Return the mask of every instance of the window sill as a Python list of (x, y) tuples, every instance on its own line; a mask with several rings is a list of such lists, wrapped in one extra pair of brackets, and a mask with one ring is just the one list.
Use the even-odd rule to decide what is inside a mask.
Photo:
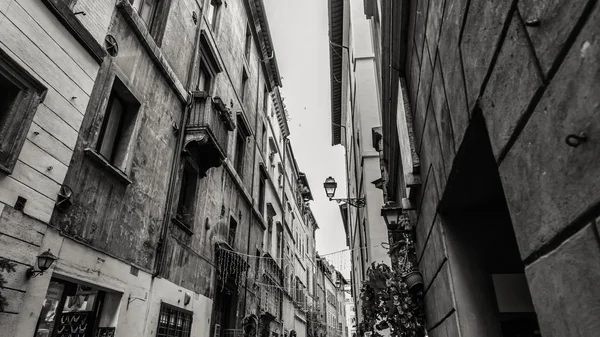
[(132, 184), (132, 182), (125, 173), (108, 162), (104, 157), (99, 154), (94, 150), (90, 148), (86, 148), (84, 151), (85, 156), (89, 157), (92, 161), (101, 166), (107, 171), (113, 175), (119, 180), (126, 185)]
[(193, 231), (190, 228), (190, 227), (180, 220), (175, 217), (172, 217), (172, 222), (176, 224), (179, 227), (185, 232), (189, 235), (193, 235)]

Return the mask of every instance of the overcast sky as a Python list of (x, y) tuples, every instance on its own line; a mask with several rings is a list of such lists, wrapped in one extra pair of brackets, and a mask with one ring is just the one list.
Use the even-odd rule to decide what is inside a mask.
[(330, 202), (325, 195), (322, 182), (329, 176), (333, 176), (338, 183), (337, 197), (345, 196), (345, 164), (342, 146), (331, 147), (330, 97), (327, 4), (327, 0), (265, 0), (265, 4), (280, 72), (283, 79), (282, 91), (291, 119), (289, 123), (291, 135), (291, 142), (300, 170), (307, 175), (314, 199), (310, 206), (320, 227), (316, 234), (317, 250), (321, 255), (345, 249), (345, 235), (337, 202)]

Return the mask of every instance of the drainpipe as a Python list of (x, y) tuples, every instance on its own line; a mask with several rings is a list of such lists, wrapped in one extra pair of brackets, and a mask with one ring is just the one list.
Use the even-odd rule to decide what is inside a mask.
[[(256, 101), (256, 105), (255, 112), (256, 110), (255, 127), (255, 141), (253, 153), (252, 181), (251, 188), (251, 204), (250, 215), (248, 221), (249, 227), (248, 227), (247, 250), (246, 249), (247, 254), (246, 261), (249, 266), (250, 256), (250, 242), (253, 213), (254, 208), (255, 204), (254, 194), (256, 166), (256, 157), (258, 145), (257, 139), (257, 135), (259, 126), (259, 114), (258, 109), (260, 88), (257, 87), (260, 82), (260, 71), (257, 71), (257, 80)], [(248, 267), (246, 271), (245, 283), (244, 296), (244, 315), (248, 315), (246, 314), (248, 300), (247, 296), (248, 288), (248, 281), (249, 269), (250, 267)], [(260, 61), (258, 64), (258, 69), (260, 69)], [(261, 260), (257, 260), (257, 264), (258, 262)]]
[[(283, 168), (282, 186), (282, 200), (286, 200), (283, 196), (285, 196), (285, 185), (287, 178), (287, 169), (286, 160), (287, 146), (290, 142), (287, 135), (283, 139), (283, 154), (282, 158), (283, 162), (282, 164)], [(285, 218), (287, 205), (283, 205), (282, 217), (284, 221), (283, 226), (286, 226)], [(295, 261), (292, 261), (291, 268), (293, 274), (295, 271)], [(284, 326), (283, 317), (281, 317), (282, 322), (281, 327), (282, 325), (282, 332), (286, 331)], [(282, 286), (285, 290), (285, 280), (287, 276), (285, 274)], [(281, 301), (281, 305), (283, 308), (283, 297), (284, 295), (282, 291)], [(295, 317), (293, 317), (293, 326), (295, 331)], [(285, 118), (285, 110), (281, 112), (284, 114), (283, 118)], [(282, 255), (282, 265), (283, 267), (284, 259)], [(282, 232), (282, 241), (285, 236)], [(290, 289), (292, 286), (290, 283)], [(293, 303), (291, 307), (294, 307)], [(283, 248), (283, 241), (282, 246)], [(293, 240), (293, 234), (292, 237)], [(292, 296), (293, 299), (293, 293)]]
[[(168, 188), (162, 225), (161, 226), (160, 237), (156, 251), (157, 256), (153, 269), (152, 278), (156, 277), (162, 272), (163, 262), (165, 255), (165, 249), (168, 232), (168, 227), (171, 220), (170, 214), (171, 214), (172, 203), (175, 190), (176, 179), (180, 162), (185, 134), (185, 127), (190, 109), (193, 105), (191, 92), (188, 90), (188, 96), (186, 104), (182, 110), (178, 133), (178, 137), (174, 155), (172, 161)], [(201, 20), (199, 20), (194, 47), (194, 55), (188, 69), (187, 88), (191, 91), (192, 87), (193, 73), (196, 65), (199, 51), (199, 46), (201, 34)], [(199, 11), (199, 17), (202, 18), (203, 12), (202, 7)]]

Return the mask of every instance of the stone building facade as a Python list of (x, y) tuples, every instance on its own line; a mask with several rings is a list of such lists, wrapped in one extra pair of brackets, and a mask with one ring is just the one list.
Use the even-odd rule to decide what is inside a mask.
[(365, 17), (370, 20), (370, 33), (376, 46), (378, 86), (381, 109), (381, 151), (384, 168), (386, 199), (402, 206), (415, 226), (418, 264), (424, 278), (426, 321), (429, 336), (596, 336), (598, 332), (599, 303), (600, 295), (593, 282), (600, 277), (598, 173), (598, 97), (599, 83), (600, 8), (596, 1), (410, 1), (366, 0), (362, 3)]
[[(92, 335), (105, 332), (120, 336), (241, 336), (243, 328), (255, 323), (282, 337), (301, 330), (306, 310), (300, 304), (309, 301), (314, 268), (314, 232), (318, 227), (307, 203), (312, 199), (306, 177), (300, 171), (288, 139), (287, 115), (279, 89), (280, 77), (262, 0), (220, 1), (168, 0), (164, 1), (120, 0), (11, 0), (0, 3), (0, 75), (2, 117), (0, 124), (0, 256), (16, 263), (16, 271), (5, 275), (8, 281), (2, 291), (10, 304), (0, 312), (0, 329), (9, 336), (58, 336), (71, 327)], [(40, 253), (49, 250), (57, 259), (48, 271), (31, 279), (25, 275)], [(284, 318), (283, 305), (286, 297), (291, 305), (291, 318)]]
[[(381, 194), (381, 176), (380, 159), (374, 143), (373, 129), (381, 126), (380, 107), (376, 66), (376, 48), (370, 35), (369, 22), (364, 14), (362, 2), (347, 0), (331, 0), (328, 7), (329, 13), (330, 65), (332, 145), (344, 145), (347, 177), (346, 184), (347, 198), (362, 198), (367, 201), (358, 207), (350, 203), (340, 204), (340, 209), (352, 262), (351, 281), (352, 298), (356, 301), (356, 306), (360, 307), (360, 289), (368, 269), (374, 262), (391, 264), (385, 244), (388, 240), (387, 229), (380, 213), (384, 200)], [(361, 314), (359, 309), (356, 314), (359, 319)]]
[(315, 314), (312, 319), (315, 327), (315, 332), (314, 336), (319, 337), (325, 336), (340, 337), (348, 337), (345, 297), (346, 292), (349, 285), (347, 281), (339, 271), (323, 257), (317, 256), (317, 267), (315, 281)]

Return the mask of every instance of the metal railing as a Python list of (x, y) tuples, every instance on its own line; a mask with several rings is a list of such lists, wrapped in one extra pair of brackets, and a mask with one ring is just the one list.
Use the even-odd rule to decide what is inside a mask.
[(221, 331), (221, 337), (243, 337), (243, 330), (239, 329), (225, 329)]
[(209, 97), (207, 100), (197, 102), (192, 108), (189, 113), (186, 128), (188, 134), (193, 134), (199, 132), (205, 132), (217, 145), (222, 153), (226, 154), (228, 145), (229, 131), (225, 119), (222, 115), (226, 113), (220, 113), (213, 105)]

